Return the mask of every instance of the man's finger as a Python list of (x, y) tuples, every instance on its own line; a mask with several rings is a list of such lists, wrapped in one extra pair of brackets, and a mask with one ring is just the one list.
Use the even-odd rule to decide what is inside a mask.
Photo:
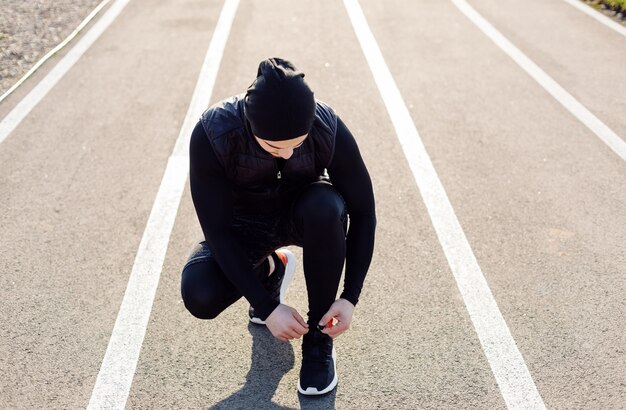
[(309, 330), (310, 329), (306, 328), (298, 326), (297, 328), (291, 328), (300, 336), (307, 334)]
[(331, 308), (322, 318), (319, 323), (319, 325), (323, 325), (324, 326), (336, 315), (336, 311), (331, 307)]
[(292, 339), (297, 339), (301, 336), (297, 332), (291, 329), (289, 329), (285, 332), (291, 340)]
[(306, 322), (299, 313), (295, 310), (294, 310), (292, 315), (302, 327), (307, 328), (308, 328), (308, 324)]
[(297, 335), (302, 335), (308, 332), (308, 327), (303, 326), (300, 322), (294, 322), (290, 327), (291, 330), (297, 333), (299, 334)]
[(323, 333), (324, 333), (334, 338), (343, 332), (348, 328), (347, 324), (340, 322), (338, 322), (335, 326), (324, 329)]
[(343, 330), (339, 327), (335, 326), (336, 327), (328, 328), (324, 328), (321, 332), (330, 336), (333, 337), (342, 331)]

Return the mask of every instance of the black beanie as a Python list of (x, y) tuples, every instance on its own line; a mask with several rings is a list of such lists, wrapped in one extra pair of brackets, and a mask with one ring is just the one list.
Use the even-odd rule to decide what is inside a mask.
[(257, 78), (248, 89), (244, 101), (245, 114), (255, 135), (262, 139), (273, 141), (292, 139), (308, 133), (313, 125), (316, 105), (313, 93), (304, 80), (304, 73), (298, 71), (292, 63), (280, 58), (271, 58), (263, 61), (259, 64)]

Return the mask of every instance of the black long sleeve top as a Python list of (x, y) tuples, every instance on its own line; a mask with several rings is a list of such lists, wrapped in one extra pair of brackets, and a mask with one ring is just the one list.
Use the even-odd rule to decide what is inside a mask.
[[(270, 295), (253, 272), (252, 265), (246, 259), (242, 250), (230, 230), (233, 212), (230, 182), (226, 179), (224, 170), (219, 163), (200, 121), (191, 134), (190, 149), (190, 183), (193, 202), (205, 239), (223, 272), (255, 309), (261, 318), (265, 319), (279, 304)], [(371, 260), (373, 252), (376, 222), (374, 197), (370, 177), (359, 151), (356, 141), (344, 123), (338, 118), (334, 155), (327, 169), (333, 186), (338, 190), (345, 200), (350, 220), (347, 238), (344, 288), (341, 297), (356, 305), (358, 301)]]

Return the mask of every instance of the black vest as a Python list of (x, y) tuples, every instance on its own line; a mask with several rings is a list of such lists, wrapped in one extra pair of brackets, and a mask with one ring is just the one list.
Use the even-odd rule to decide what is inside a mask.
[(320, 179), (333, 157), (337, 124), (337, 117), (333, 110), (323, 102), (317, 101), (314, 125), (303, 145), (296, 149), (291, 157), (280, 171), (276, 158), (261, 148), (251, 131), (243, 111), (244, 95), (241, 94), (219, 102), (205, 111), (201, 118), (202, 124), (218, 160), (224, 169), (226, 177), (232, 185), (233, 205), (235, 214), (269, 214), (279, 212), (288, 207), (301, 190), (309, 184)]

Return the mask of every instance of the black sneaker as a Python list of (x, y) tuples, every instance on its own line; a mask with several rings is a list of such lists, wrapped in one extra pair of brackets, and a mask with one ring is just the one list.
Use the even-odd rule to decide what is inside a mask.
[(336, 369), (336, 354), (333, 344), (333, 339), (329, 336), (324, 334), (314, 325), (310, 324), (308, 333), (303, 336), (302, 351), (302, 363), (298, 385), (298, 390), (301, 394), (308, 395), (319, 395), (327, 393), (331, 391), (336, 387), (338, 380)]
[[(268, 290), (273, 298), (280, 303), (284, 303), (286, 292), (295, 270), (296, 260), (292, 252), (286, 249), (280, 249), (274, 252), (282, 263), (277, 263), (273, 273), (266, 278), (263, 282), (264, 287)], [(250, 305), (249, 312), (250, 321), (256, 324), (264, 325), (265, 321), (255, 315), (255, 309)]]

